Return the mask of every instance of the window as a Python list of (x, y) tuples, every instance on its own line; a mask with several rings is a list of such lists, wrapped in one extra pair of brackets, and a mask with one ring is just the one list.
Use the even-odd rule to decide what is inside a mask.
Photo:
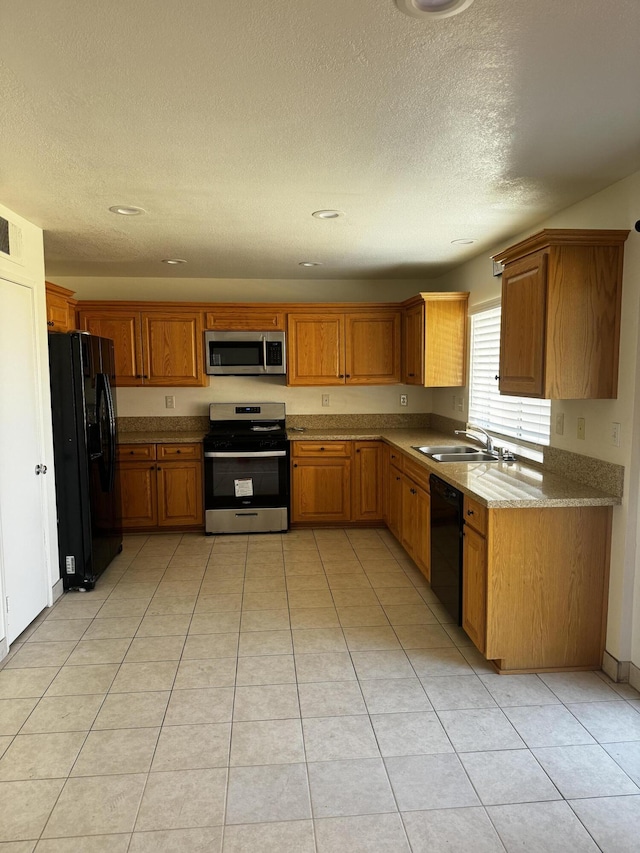
[(501, 307), (494, 303), (491, 307), (483, 309), (471, 315), (470, 382), (469, 421), (492, 431), (511, 438), (541, 445), (548, 445), (550, 438), (550, 400), (500, 395), (496, 377), (499, 372), (500, 327)]

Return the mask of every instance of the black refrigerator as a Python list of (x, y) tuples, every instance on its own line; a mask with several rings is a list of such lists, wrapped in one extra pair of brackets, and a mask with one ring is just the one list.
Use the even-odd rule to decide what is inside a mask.
[(112, 390), (115, 376), (113, 341), (81, 332), (49, 333), (49, 355), (60, 571), (65, 589), (92, 589), (98, 577), (122, 548), (122, 536), (119, 491), (115, 468), (116, 442), (116, 410)]

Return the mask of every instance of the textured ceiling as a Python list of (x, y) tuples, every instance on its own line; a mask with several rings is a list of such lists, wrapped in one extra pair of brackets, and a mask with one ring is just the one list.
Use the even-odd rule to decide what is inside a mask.
[[(392, 0), (114, 0), (98, 3), (81, 0), (0, 2), (0, 201), (44, 229), (47, 275), (255, 278), (430, 278), (640, 168), (640, 1), (633, 0), (477, 0), (460, 16), (428, 22), (401, 14)], [(116, 217), (107, 209), (114, 204), (137, 205), (148, 211), (143, 217)], [(322, 222), (310, 216), (319, 207), (344, 210), (343, 219)], [(166, 257), (186, 258), (189, 265), (171, 268), (159, 262)], [(451, 240), (470, 237), (478, 241), (472, 246), (452, 245)], [(322, 262), (322, 266), (303, 271), (300, 261)]]

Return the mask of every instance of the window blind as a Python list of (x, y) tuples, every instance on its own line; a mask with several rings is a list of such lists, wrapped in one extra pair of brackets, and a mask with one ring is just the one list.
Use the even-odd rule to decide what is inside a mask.
[(548, 445), (550, 440), (550, 400), (500, 395), (496, 377), (499, 372), (500, 330), (501, 310), (500, 305), (471, 315), (470, 399), (469, 404), (469, 421), (496, 433), (538, 444)]

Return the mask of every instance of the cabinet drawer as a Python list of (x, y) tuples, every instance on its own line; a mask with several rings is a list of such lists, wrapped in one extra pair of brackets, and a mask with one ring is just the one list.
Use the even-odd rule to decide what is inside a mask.
[(157, 444), (157, 460), (167, 460), (174, 459), (179, 461), (186, 460), (201, 459), (202, 446), (198, 443), (178, 444)]
[(487, 525), (487, 508), (471, 498), (465, 495), (464, 500), (464, 519), (465, 523), (473, 528), (483, 535), (486, 535)]
[(396, 450), (390, 449), (389, 454), (389, 459), (390, 465), (402, 471), (402, 463), (403, 455), (400, 451)]
[(116, 450), (116, 457), (118, 461), (153, 460), (156, 458), (156, 444), (119, 444)]
[(406, 456), (403, 456), (403, 472), (428, 492), (430, 491), (429, 480), (430, 472), (419, 463)]
[(318, 456), (333, 457), (351, 457), (351, 449), (350, 442), (346, 441), (293, 441), (293, 456), (300, 457), (314, 457)]

